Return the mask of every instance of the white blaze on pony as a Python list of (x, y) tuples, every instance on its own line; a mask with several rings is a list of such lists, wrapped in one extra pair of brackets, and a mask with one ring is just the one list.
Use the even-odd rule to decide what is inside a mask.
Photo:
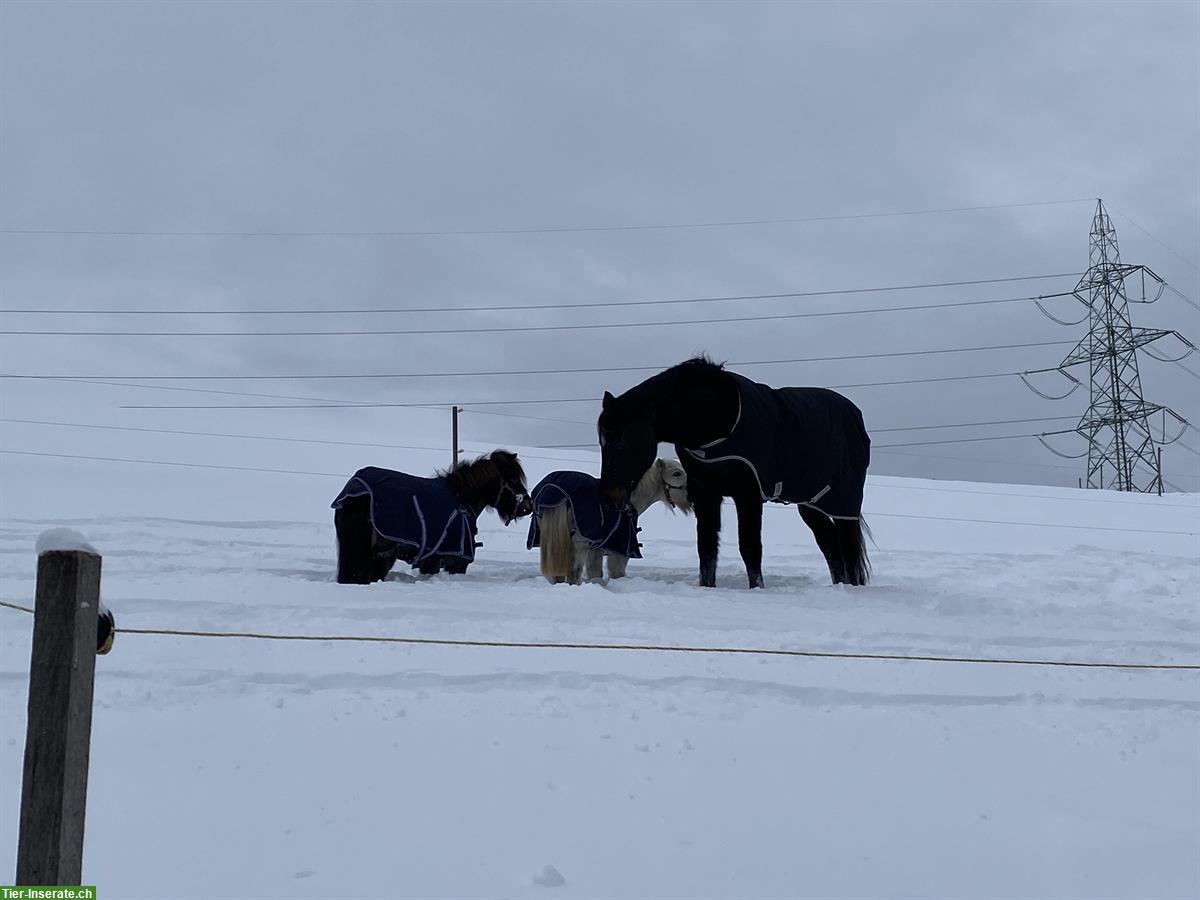
[(601, 500), (599, 480), (581, 472), (552, 472), (530, 492), (535, 510), (526, 547), (540, 547), (540, 566), (542, 574), (552, 583), (580, 584), (585, 576), (589, 582), (603, 579), (605, 558), (610, 579), (625, 576), (629, 558), (641, 558), (637, 536), (637, 518), (655, 503), (662, 502), (669, 508), (691, 513), (691, 506), (687, 494), (687, 475), (680, 462), (674, 459), (658, 459), (643, 475), (632, 492), (627, 505), (619, 508)]

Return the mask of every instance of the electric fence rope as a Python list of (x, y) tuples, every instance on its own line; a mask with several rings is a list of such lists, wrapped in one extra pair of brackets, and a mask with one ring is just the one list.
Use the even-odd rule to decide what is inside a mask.
[[(116, 627), (115, 633), (181, 637), (194, 637), (328, 643), (346, 642), (482, 648), (627, 651), (774, 656), (804, 658), (1033, 666), (1079, 668), (1107, 668), (1129, 670), (1200, 670), (1200, 664), (1081, 661), (895, 654), (763, 648), (607, 643), (508, 641), (424, 638), (369, 635), (319, 635), (279, 633)], [(31, 614), (34, 609), (0, 599), (0, 606)]]

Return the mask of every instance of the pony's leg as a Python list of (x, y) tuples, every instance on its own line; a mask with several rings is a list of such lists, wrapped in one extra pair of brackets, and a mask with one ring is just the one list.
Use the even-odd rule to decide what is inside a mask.
[(763, 502), (757, 497), (742, 496), (734, 498), (737, 513), (739, 550), (745, 565), (750, 589), (764, 586), (761, 568), (762, 552), (761, 531)]
[(372, 582), (385, 580), (397, 560), (396, 545), (389, 542), (384, 542), (387, 546), (380, 545), (382, 540), (376, 535), (374, 539), (375, 546), (370, 566)]
[(833, 520), (819, 510), (800, 505), (799, 510), (801, 518), (813, 533), (819, 548), (824, 556), (830, 571), (832, 583), (836, 585), (845, 582), (845, 569), (842, 555), (839, 550), (838, 534)]
[(603, 552), (586, 545), (585, 554), (585, 577), (589, 582), (602, 580), (604, 576), (603, 567)]
[(441, 566), (439, 557), (429, 557), (421, 561), (418, 565), (418, 570), (421, 575), (436, 575), (440, 570)]
[(845, 582), (857, 586), (867, 584), (870, 576), (870, 567), (864, 535), (865, 525), (861, 517), (857, 519), (835, 519), (833, 525), (836, 537), (836, 544)]
[(586, 558), (586, 553), (573, 540), (570, 546), (571, 556), (569, 570), (567, 578), (568, 582), (573, 585), (578, 585), (582, 583), (584, 566)]
[(613, 553), (607, 553), (609, 579), (614, 579), (621, 578), (626, 576), (629, 558), (619, 554)]
[(699, 585), (703, 587), (715, 587), (721, 523), (721, 506), (723, 499), (719, 494), (702, 494), (691, 498), (697, 522), (697, 545), (699, 560)]
[(338, 547), (337, 582), (343, 584), (371, 584), (372, 543), (374, 532), (369, 516), (369, 499), (365, 498), (348, 498), (335, 513), (335, 526)]

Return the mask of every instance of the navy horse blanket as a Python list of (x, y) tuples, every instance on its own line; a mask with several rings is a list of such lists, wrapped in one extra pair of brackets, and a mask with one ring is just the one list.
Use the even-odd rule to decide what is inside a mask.
[(756, 477), (763, 500), (804, 505), (818, 509), (832, 518), (856, 519), (860, 517), (865, 479), (870, 459), (870, 442), (860, 409), (847, 398), (829, 389), (804, 387), (772, 388), (731, 372), (738, 384), (740, 404), (738, 416), (729, 435), (698, 448), (676, 447), (681, 459), (689, 457), (706, 464), (734, 460), (746, 464)]
[(345, 499), (367, 495), (370, 499), (370, 520), (376, 532), (386, 539), (411, 549), (414, 555), (402, 554), (414, 566), (430, 557), (456, 557), (474, 562), (478, 511), (463, 503), (442, 478), (425, 478), (376, 467), (365, 467), (354, 474), (330, 507), (339, 509)]
[(530, 493), (533, 509), (527, 543), (527, 550), (540, 546), (540, 517), (545, 510), (569, 504), (574, 519), (576, 531), (594, 550), (604, 550), (630, 558), (642, 559), (637, 538), (637, 516), (631, 507), (621, 510), (601, 500), (599, 479), (585, 473), (573, 471), (555, 471), (543, 478)]

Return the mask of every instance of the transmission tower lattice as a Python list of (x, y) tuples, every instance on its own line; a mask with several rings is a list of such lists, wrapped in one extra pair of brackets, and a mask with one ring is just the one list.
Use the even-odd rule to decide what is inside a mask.
[[(1058, 372), (1074, 383), (1066, 394), (1048, 399), (1063, 399), (1082, 384), (1066, 370), (1087, 363), (1090, 404), (1074, 429), (1040, 435), (1038, 439), (1054, 453), (1071, 458), (1087, 457), (1086, 481), (1087, 487), (1162, 493), (1161, 446), (1176, 441), (1188, 423), (1171, 409), (1144, 400), (1138, 363), (1139, 348), (1159, 361), (1179, 361), (1196, 348), (1174, 330), (1133, 327), (1128, 309), (1131, 303), (1153, 303), (1161, 296), (1166, 283), (1148, 267), (1121, 263), (1115, 229), (1102, 201), (1098, 199), (1090, 235), (1089, 265), (1072, 294), (1087, 307), (1087, 315), (1075, 322), (1064, 322), (1037, 303), (1042, 312), (1062, 325), (1088, 322), (1088, 332), (1055, 368), (1023, 373)], [(1061, 434), (1079, 434), (1087, 440), (1087, 452), (1071, 456), (1054, 449), (1044, 437)], [(1187, 348), (1183, 355), (1173, 359), (1155, 354), (1147, 346), (1165, 337), (1174, 336)], [(1166, 439), (1167, 416), (1178, 422), (1181, 431), (1174, 438)], [(1161, 416), (1157, 438), (1151, 426)], [(1026, 379), (1026, 384), (1040, 396), (1047, 397)], [(1140, 291), (1140, 298), (1130, 297), (1130, 288)]]

